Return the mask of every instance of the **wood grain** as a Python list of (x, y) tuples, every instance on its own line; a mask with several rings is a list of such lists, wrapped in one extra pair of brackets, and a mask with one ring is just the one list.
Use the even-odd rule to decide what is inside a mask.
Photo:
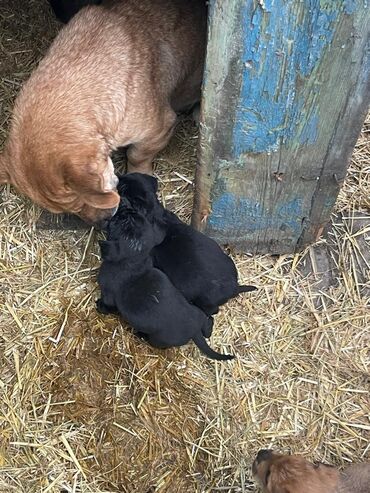
[(345, 177), (348, 162), (368, 109), (370, 100), (370, 8), (365, 0), (291, 0), (215, 0), (210, 7), (209, 35), (201, 118), (201, 132), (193, 220), (194, 225), (222, 243), (228, 243), (243, 251), (277, 254), (293, 252), (316, 240), (322, 233)]

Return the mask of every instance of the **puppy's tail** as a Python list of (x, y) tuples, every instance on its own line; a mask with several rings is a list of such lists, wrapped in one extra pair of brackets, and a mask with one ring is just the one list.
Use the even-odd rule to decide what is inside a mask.
[(254, 291), (258, 289), (258, 288), (252, 285), (239, 285), (238, 288), (238, 294), (246, 292)]
[(207, 356), (212, 359), (223, 361), (234, 359), (235, 356), (226, 354), (222, 354), (215, 351), (209, 346), (201, 332), (195, 334), (192, 339), (199, 349)]

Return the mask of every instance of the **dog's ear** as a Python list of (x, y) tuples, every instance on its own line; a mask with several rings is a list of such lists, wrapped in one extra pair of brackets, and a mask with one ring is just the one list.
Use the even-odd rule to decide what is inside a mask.
[(142, 174), (143, 180), (146, 181), (152, 191), (156, 194), (158, 190), (158, 181), (154, 176), (146, 174)]
[(84, 193), (84, 201), (89, 205), (95, 208), (100, 209), (112, 209), (118, 206), (120, 201), (120, 197), (117, 192), (112, 191), (110, 192), (104, 192), (100, 193), (98, 192)]
[(281, 475), (274, 470), (274, 465), (270, 465), (266, 471), (266, 478), (265, 482), (266, 488), (266, 492), (271, 493), (295, 493), (290, 488), (290, 487), (286, 485), (286, 478), (281, 477)]
[(295, 493), (297, 490), (297, 478), (299, 482), (303, 478), (305, 478), (305, 467), (306, 461), (301, 456), (282, 456), (279, 460), (274, 463), (270, 463), (266, 470), (264, 483), (266, 486), (266, 491), (269, 493)]
[(118, 184), (117, 189), (122, 198), (125, 198), (129, 201), (133, 208), (142, 212), (146, 212), (152, 208), (157, 199), (158, 182), (156, 178), (150, 175), (139, 173), (130, 173), (121, 177)]
[(7, 159), (4, 153), (1, 153), (0, 156), (0, 184), (10, 183), (10, 177), (7, 170)]
[(94, 152), (91, 150), (81, 149), (79, 152), (74, 149), (73, 157), (65, 157), (60, 171), (64, 179), (65, 184), (71, 188), (80, 192), (87, 193), (93, 192), (100, 193), (107, 193), (116, 190), (118, 180), (114, 172), (114, 167), (112, 161), (109, 156), (101, 156), (99, 151)]

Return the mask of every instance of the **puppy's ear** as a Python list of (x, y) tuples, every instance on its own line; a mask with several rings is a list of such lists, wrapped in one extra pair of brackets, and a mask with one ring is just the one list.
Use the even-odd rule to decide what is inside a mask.
[(157, 193), (158, 189), (158, 181), (155, 177), (151, 175), (144, 174), (142, 175), (144, 179), (149, 185), (153, 193)]
[(266, 486), (266, 491), (269, 493), (293, 493), (296, 491), (294, 485), (290, 486), (288, 482), (291, 482), (291, 473), (289, 469), (289, 465), (282, 463), (278, 464), (270, 464), (265, 473), (264, 483)]
[(95, 208), (100, 209), (112, 209), (118, 206), (120, 201), (120, 197), (117, 192), (112, 191), (103, 193), (96, 192), (86, 193), (84, 195), (84, 199), (87, 204)]
[(4, 153), (0, 154), (0, 184), (10, 183), (10, 177), (7, 170), (7, 159)]

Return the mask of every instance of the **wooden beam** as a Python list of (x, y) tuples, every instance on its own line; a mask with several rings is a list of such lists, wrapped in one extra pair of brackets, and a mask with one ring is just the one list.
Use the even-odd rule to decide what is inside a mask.
[(368, 109), (370, 100), (370, 5), (363, 0), (213, 0), (210, 6), (209, 35), (201, 118), (201, 132), (193, 220), (193, 224), (220, 242), (231, 244), (243, 251), (277, 254), (292, 252), (316, 240), (322, 233), (345, 177), (348, 162)]

